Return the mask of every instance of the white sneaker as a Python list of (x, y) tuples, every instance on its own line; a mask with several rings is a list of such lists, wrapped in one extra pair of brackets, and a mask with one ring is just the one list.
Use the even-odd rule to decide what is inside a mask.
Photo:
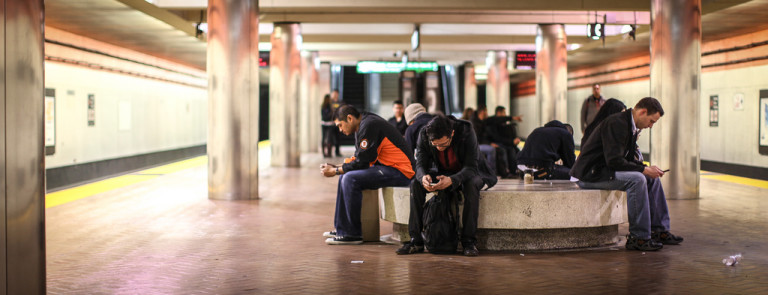
[(325, 232), (323, 233), (323, 237), (329, 238), (333, 238), (336, 237), (336, 231), (328, 231), (330, 232)]
[(363, 241), (361, 237), (356, 238), (352, 237), (348, 237), (336, 236), (337, 237), (325, 239), (326, 244), (333, 245), (358, 245), (363, 243)]

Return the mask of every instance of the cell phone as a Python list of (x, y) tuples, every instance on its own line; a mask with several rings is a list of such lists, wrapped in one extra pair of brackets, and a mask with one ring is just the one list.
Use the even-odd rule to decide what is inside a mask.
[(665, 173), (670, 171), (670, 169), (666, 169), (666, 170), (661, 171)]

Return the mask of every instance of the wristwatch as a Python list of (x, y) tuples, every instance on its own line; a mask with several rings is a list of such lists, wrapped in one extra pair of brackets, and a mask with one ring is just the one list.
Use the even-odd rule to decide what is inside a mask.
[(335, 175), (340, 175), (339, 169), (337, 166), (335, 169)]

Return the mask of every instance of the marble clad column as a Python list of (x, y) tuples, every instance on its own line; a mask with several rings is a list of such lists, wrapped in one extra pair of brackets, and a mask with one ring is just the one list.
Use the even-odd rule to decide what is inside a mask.
[(301, 51), (301, 63), (302, 67), (301, 78), (301, 91), (299, 107), (300, 137), (301, 153), (316, 153), (320, 151), (321, 131), (321, 113), (322, 94), (319, 93), (319, 67), (318, 52)]
[(321, 103), (323, 98), (326, 94), (331, 94), (331, 64), (328, 62), (321, 62), (318, 71), (318, 89), (320, 96)]
[(463, 79), (464, 89), (464, 108), (470, 107), (476, 110), (478, 106), (477, 99), (477, 83), (475, 77), (475, 70), (473, 62), (464, 62), (464, 75)]
[(497, 106), (503, 106), (507, 109), (507, 114), (510, 114), (510, 92), (508, 62), (508, 55), (507, 51), (488, 51), (486, 59), (486, 63), (488, 71), (486, 83), (486, 105), (488, 110), (489, 116), (493, 116)]
[(563, 24), (538, 25), (536, 41), (536, 100), (540, 105), (539, 127), (552, 120), (558, 120), (562, 122), (568, 122), (567, 113), (567, 46), (566, 36)]
[(270, 117), (271, 166), (288, 167), (300, 167), (299, 105), (300, 101), (301, 69), (301, 57), (300, 53), (302, 41), (299, 23), (291, 22), (274, 23), (274, 28), (271, 38), (272, 49), (270, 55), (270, 87), (269, 91)]
[(0, 176), (0, 238), (0, 294), (46, 294), (45, 199), (45, 154), (46, 138), (44, 122), (51, 123), (52, 118), (45, 116), (46, 104), (55, 105), (56, 94), (63, 98), (64, 92), (55, 93), (55, 89), (45, 90), (44, 85), (44, 37), (43, 27), (44, 4), (42, 0), (3, 0), (0, 6), (0, 42), (0, 63), (3, 69), (0, 85), (0, 138), (0, 166), (2, 170)]
[(655, 124), (650, 133), (651, 139), (650, 163), (664, 169), (672, 169), (661, 180), (668, 199), (699, 199), (700, 149), (699, 114), (701, 75), (701, 0), (652, 0), (651, 5), (650, 74), (650, 95), (659, 100), (666, 114)]
[(209, 0), (208, 13), (209, 30), (208, 35), (207, 70), (209, 76), (208, 145), (208, 183), (210, 199), (239, 200), (258, 198), (258, 121), (259, 116), (258, 1), (254, 0)]

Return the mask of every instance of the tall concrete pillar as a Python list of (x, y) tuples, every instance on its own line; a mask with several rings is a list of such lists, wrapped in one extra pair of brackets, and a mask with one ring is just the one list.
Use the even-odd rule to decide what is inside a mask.
[(300, 54), (302, 42), (299, 23), (290, 22), (274, 23), (274, 30), (271, 36), (272, 49), (270, 55), (270, 87), (269, 91), (270, 119), (271, 162), (272, 166), (291, 167), (300, 167), (299, 113), (301, 69), (301, 58)]
[(318, 52), (301, 51), (301, 77), (299, 111), (299, 120), (300, 124), (299, 133), (300, 144), (302, 153), (315, 153), (319, 151), (320, 146), (321, 120), (320, 115), (321, 109), (322, 97), (319, 93), (319, 78), (318, 73), (319, 67)]
[(373, 73), (365, 75), (365, 80), (366, 98), (365, 104), (368, 109), (375, 113), (379, 113), (381, 105), (381, 78), (380, 74), (376, 73)]
[(494, 115), (494, 109), (498, 106), (504, 106), (506, 109), (508, 114), (510, 114), (510, 89), (509, 80), (508, 59), (508, 55), (507, 51), (488, 51), (486, 59), (486, 63), (488, 71), (486, 83), (486, 105), (490, 116)]
[(0, 6), (0, 42), (0, 61), (3, 71), (0, 81), (0, 137), (0, 167), (3, 171), (0, 175), (0, 266), (0, 294), (46, 294), (45, 216), (44, 111), (44, 96), (56, 96), (52, 93), (44, 94), (43, 15), (43, 0), (3, 0)]
[(258, 0), (209, 0), (208, 11), (208, 36), (207, 69), (209, 79), (208, 142), (208, 179), (210, 199), (238, 200), (258, 198), (258, 121), (259, 115)]
[(473, 62), (465, 62), (464, 65), (463, 90), (464, 104), (464, 108), (468, 108), (470, 107), (476, 110), (478, 106), (477, 99), (477, 83), (475, 79), (475, 70)]
[(568, 122), (567, 113), (567, 46), (566, 36), (563, 24), (549, 24), (545, 25), (539, 25), (537, 29), (536, 46), (536, 100), (540, 105), (540, 119), (539, 126), (543, 126), (546, 123), (552, 120), (558, 120), (564, 122)]
[(652, 0), (651, 5), (650, 76), (650, 95), (659, 100), (666, 113), (654, 126), (651, 132), (651, 144), (650, 163), (664, 169), (672, 170), (661, 179), (668, 199), (699, 199), (699, 170), (700, 166), (699, 109), (701, 66), (701, 0)]
[(327, 94), (331, 94), (331, 64), (328, 62), (321, 62), (318, 72), (318, 90), (321, 96), (321, 103), (323, 97)]

